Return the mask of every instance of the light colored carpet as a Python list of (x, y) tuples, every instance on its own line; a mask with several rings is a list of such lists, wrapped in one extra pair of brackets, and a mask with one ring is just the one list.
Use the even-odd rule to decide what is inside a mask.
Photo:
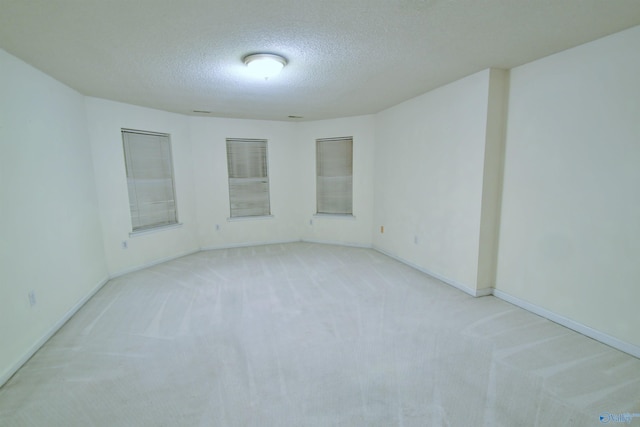
[[(600, 413), (640, 413), (640, 360), (613, 349), (493, 297), (474, 298), (372, 250), (303, 243), (202, 252), (112, 280), (69, 321), (0, 391), (0, 426), (524, 426), (577, 426), (600, 425)], [(640, 426), (640, 417), (631, 421)]]

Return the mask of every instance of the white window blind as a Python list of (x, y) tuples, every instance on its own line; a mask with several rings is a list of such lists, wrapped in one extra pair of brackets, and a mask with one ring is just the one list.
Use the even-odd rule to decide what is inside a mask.
[(316, 140), (317, 186), (317, 213), (330, 214), (352, 214), (352, 174), (353, 152), (353, 141), (352, 137), (321, 139)]
[(177, 223), (177, 212), (175, 198), (171, 151), (169, 135), (127, 130), (122, 130), (127, 180), (133, 231), (143, 230)]
[(239, 217), (262, 216), (270, 215), (270, 206), (267, 151), (267, 140), (247, 139), (226, 139), (228, 167), (230, 204), (230, 216), (234, 218)]

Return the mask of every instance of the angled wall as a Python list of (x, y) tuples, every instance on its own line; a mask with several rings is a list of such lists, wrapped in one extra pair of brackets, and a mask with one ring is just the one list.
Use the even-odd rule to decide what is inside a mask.
[[(107, 280), (107, 272), (102, 244), (102, 235), (83, 96), (5, 52), (0, 50), (0, 290), (0, 385), (14, 373), (88, 297)], [(34, 291), (35, 305), (30, 304), (29, 294)]]
[(506, 74), (498, 70), (484, 70), (381, 112), (376, 117), (376, 136), (374, 224), (373, 243), (376, 248), (405, 261), (474, 295), (490, 293), (492, 274), (491, 266), (495, 264), (495, 245), (490, 245), (496, 225), (498, 208), (497, 196), (489, 194), (499, 182), (499, 174), (486, 173), (485, 166), (494, 167), (492, 154), (499, 154), (502, 122), (501, 106), (489, 102), (490, 96), (502, 96), (506, 82)]
[(509, 71), (492, 68), (489, 72), (489, 80), (483, 172), (482, 197), (479, 236), (478, 259), (478, 273), (475, 291), (479, 294), (489, 294), (495, 285), (496, 279), (498, 240), (503, 172), (504, 166), (504, 144), (507, 118), (506, 114), (507, 108), (509, 84)]
[[(300, 150), (300, 155), (295, 161), (300, 168), (299, 195), (296, 201), (300, 210), (297, 222), (301, 224), (301, 239), (309, 241), (325, 242), (370, 247), (372, 238), (374, 183), (372, 177), (374, 173), (375, 132), (375, 115), (362, 116), (300, 123), (296, 125), (296, 142)], [(344, 137), (353, 137), (353, 216), (315, 215), (317, 210), (316, 199), (316, 139), (323, 138)]]
[[(94, 98), (86, 97), (87, 113), (108, 269), (112, 276), (148, 265), (203, 249), (296, 241), (303, 239), (364, 246), (370, 246), (373, 188), (371, 177), (373, 162), (373, 116), (369, 116), (308, 123), (218, 118), (191, 117)], [(122, 128), (168, 133), (171, 138), (179, 222), (182, 226), (131, 236), (131, 223), (121, 133)], [(268, 139), (271, 217), (230, 219), (226, 149), (226, 138), (245, 138)], [(354, 199), (355, 219), (315, 218), (315, 139), (334, 134), (354, 136), (355, 145), (354, 176)]]
[[(298, 196), (300, 192), (299, 144), (295, 141), (293, 123), (273, 121), (189, 117), (193, 149), (194, 192), (197, 202), (198, 243), (201, 248), (214, 248), (300, 240)], [(267, 148), (271, 217), (238, 219), (229, 219), (230, 215), (226, 140), (228, 138), (266, 139), (268, 143)]]
[[(193, 159), (189, 123), (186, 116), (96, 98), (86, 97), (87, 119), (92, 151), (106, 258), (109, 274), (116, 275), (163, 260), (198, 251), (195, 199), (193, 188)], [(132, 229), (121, 131), (122, 127), (132, 129), (170, 134), (176, 197), (178, 208), (178, 220), (182, 226), (130, 236)]]

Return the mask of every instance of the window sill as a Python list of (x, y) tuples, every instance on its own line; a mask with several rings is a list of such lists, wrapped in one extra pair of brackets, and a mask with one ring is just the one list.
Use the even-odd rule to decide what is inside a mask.
[(315, 218), (320, 218), (325, 219), (323, 218), (334, 219), (341, 219), (352, 220), (356, 220), (356, 217), (352, 214), (335, 214), (321, 213), (317, 213), (312, 216)]
[(252, 221), (250, 220), (269, 220), (274, 218), (274, 216), (272, 215), (265, 215), (261, 216), (255, 216), (235, 217), (231, 217), (227, 218), (227, 222)]
[(166, 225), (150, 228), (130, 232), (129, 235), (131, 238), (155, 233), (171, 229), (181, 228), (183, 225), (183, 223), (176, 223), (172, 224)]

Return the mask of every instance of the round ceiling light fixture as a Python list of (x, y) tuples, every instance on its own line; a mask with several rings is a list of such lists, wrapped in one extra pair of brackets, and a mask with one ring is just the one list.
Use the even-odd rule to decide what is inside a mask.
[(274, 54), (258, 53), (245, 56), (243, 61), (252, 73), (258, 76), (262, 77), (266, 80), (271, 77), (273, 77), (280, 73), (280, 72), (287, 63), (287, 61), (284, 57)]

